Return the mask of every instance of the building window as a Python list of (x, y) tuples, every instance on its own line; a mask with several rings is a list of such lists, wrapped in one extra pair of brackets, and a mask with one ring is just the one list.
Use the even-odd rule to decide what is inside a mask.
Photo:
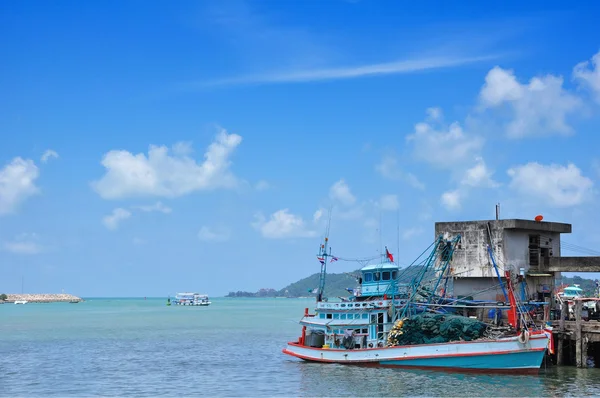
[(540, 262), (540, 235), (529, 235), (529, 263), (530, 267), (538, 267)]

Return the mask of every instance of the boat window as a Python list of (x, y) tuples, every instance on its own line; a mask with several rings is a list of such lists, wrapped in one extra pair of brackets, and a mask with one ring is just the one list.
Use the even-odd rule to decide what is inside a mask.
[(367, 313), (363, 313), (362, 315), (362, 319), (368, 319), (368, 314)]
[(364, 274), (365, 280), (364, 278), (365, 282), (371, 282), (373, 279), (373, 274), (369, 272), (370, 273), (366, 273)]
[(397, 279), (397, 271), (392, 271), (392, 278), (393, 280)]
[(333, 319), (339, 319), (340, 315), (341, 314), (336, 313), (334, 314), (333, 315)]
[(328, 319), (332, 319), (332, 315), (333, 314), (329, 313), (327, 314), (326, 315), (327, 320)]
[(375, 281), (379, 281), (380, 279), (380, 272), (374, 272), (373, 275), (373, 280)]
[(357, 319), (361, 318), (360, 317), (360, 314), (354, 314), (354, 318)]
[(363, 334), (367, 334), (368, 333), (368, 329), (367, 328), (363, 328), (362, 331)]
[(346, 314), (341, 314), (340, 317), (340, 319), (346, 319)]
[(325, 318), (325, 314), (324, 313), (320, 313), (319, 316), (322, 320), (323, 319)]
[(390, 273), (389, 271), (386, 271), (382, 272), (382, 280), (386, 281), (389, 280), (390, 280)]

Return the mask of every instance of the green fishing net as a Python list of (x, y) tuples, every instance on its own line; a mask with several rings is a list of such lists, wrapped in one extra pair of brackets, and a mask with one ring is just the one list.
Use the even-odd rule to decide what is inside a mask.
[(488, 325), (478, 320), (462, 316), (442, 314), (422, 314), (396, 321), (389, 334), (387, 342), (388, 346), (442, 343), (456, 341), (471, 341), (483, 337), (488, 327)]

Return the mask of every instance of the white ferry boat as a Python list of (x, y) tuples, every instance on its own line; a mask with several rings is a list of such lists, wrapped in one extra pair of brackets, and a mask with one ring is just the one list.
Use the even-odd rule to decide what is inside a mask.
[(177, 293), (175, 297), (172, 301), (172, 305), (196, 306), (207, 306), (211, 304), (208, 295), (196, 293), (185, 292), (183, 293)]

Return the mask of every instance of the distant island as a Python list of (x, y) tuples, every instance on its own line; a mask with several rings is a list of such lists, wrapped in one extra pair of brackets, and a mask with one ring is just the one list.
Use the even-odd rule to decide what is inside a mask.
[[(291, 298), (314, 296), (311, 291), (319, 286), (319, 273), (316, 273), (291, 284), (279, 290), (271, 288), (263, 288), (256, 292), (239, 291), (235, 292), (230, 292), (224, 297), (246, 297), (269, 298), (280, 298), (284, 297)], [(327, 273), (326, 280), (325, 295), (329, 297), (345, 297), (349, 295), (347, 288), (354, 288), (357, 284), (357, 279), (351, 275), (360, 275), (359, 269), (350, 273)], [(569, 277), (562, 276), (558, 282), (570, 285), (576, 284), (580, 286), (587, 297), (593, 296), (595, 289), (595, 280), (583, 278), (579, 276)]]
[[(224, 297), (269, 297), (273, 298), (278, 297), (296, 298), (300, 297), (315, 296), (311, 292), (319, 286), (319, 273), (316, 273), (291, 284), (279, 290), (271, 288), (263, 288), (256, 292), (239, 291), (235, 292), (230, 292)], [(326, 277), (326, 283), (325, 292), (327, 296), (331, 297), (348, 296), (349, 292), (345, 289), (357, 287), (357, 279), (351, 275), (354, 274), (359, 275), (357, 270), (352, 273), (328, 273)]]

